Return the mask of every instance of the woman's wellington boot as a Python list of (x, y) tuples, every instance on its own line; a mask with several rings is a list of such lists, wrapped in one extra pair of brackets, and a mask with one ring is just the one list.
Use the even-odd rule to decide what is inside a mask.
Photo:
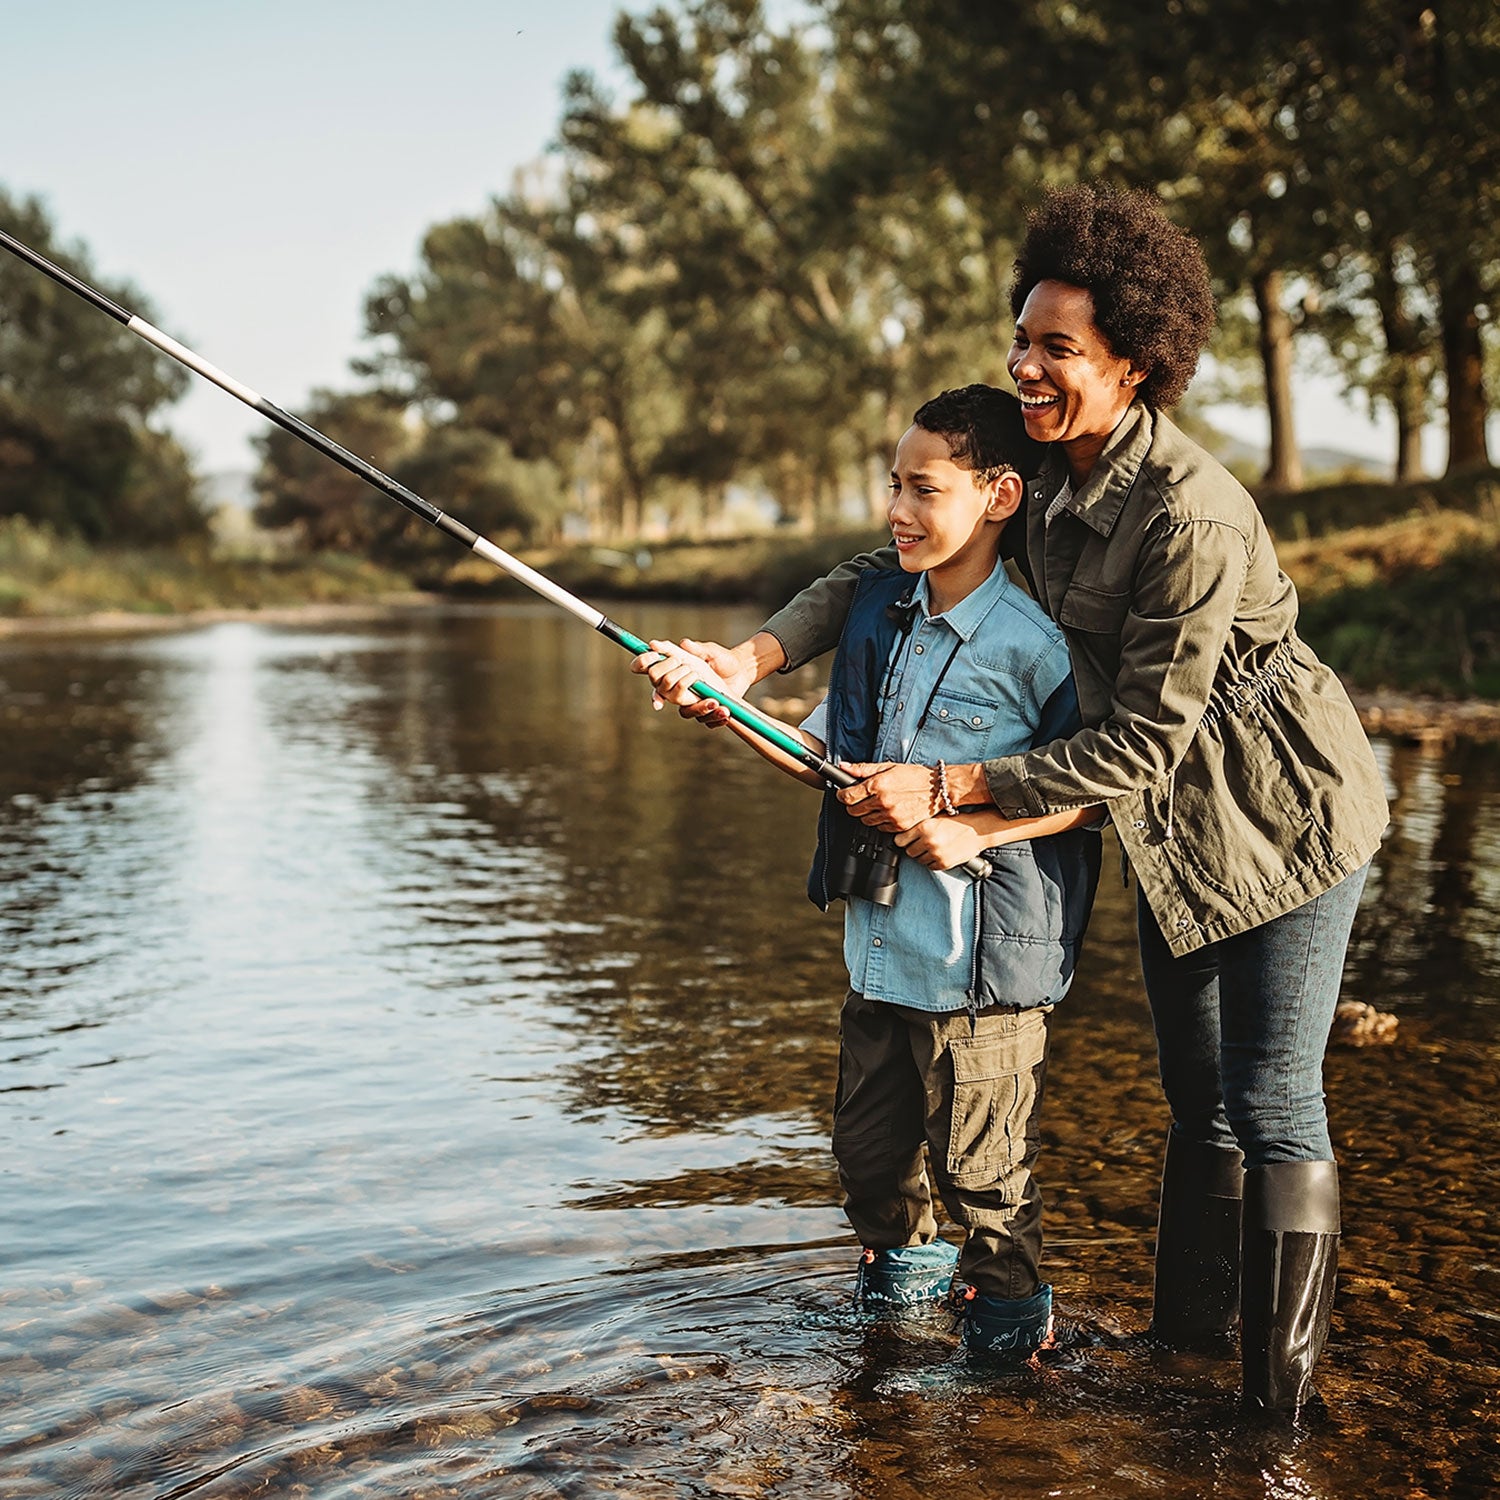
[(1327, 1339), (1336, 1279), (1340, 1222), (1337, 1166), (1332, 1162), (1293, 1162), (1272, 1164), (1246, 1171), (1242, 1252), (1242, 1329), (1243, 1400), (1247, 1409), (1295, 1416), (1311, 1393), (1312, 1372)]
[(1232, 1336), (1239, 1315), (1241, 1206), (1244, 1177), (1240, 1150), (1193, 1141), (1173, 1131), (1169, 1134), (1162, 1175), (1151, 1335), (1174, 1348), (1211, 1349), (1224, 1346)]
[(870, 1310), (891, 1310), (946, 1300), (960, 1254), (955, 1246), (939, 1238), (930, 1243), (880, 1250), (864, 1249), (857, 1276), (856, 1298), (860, 1305)]

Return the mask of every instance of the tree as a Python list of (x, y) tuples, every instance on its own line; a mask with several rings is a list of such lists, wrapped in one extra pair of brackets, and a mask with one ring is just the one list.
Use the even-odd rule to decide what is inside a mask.
[[(12, 256), (0, 257), (0, 515), (19, 515), (92, 542), (157, 544), (204, 533), (208, 523), (187, 456), (174, 439), (149, 424), (186, 389), (187, 374), (118, 324)], [(81, 279), (100, 285), (84, 250), (60, 245), (47, 215), (36, 199), (15, 201), (0, 190), (0, 225)], [(108, 297), (153, 318), (140, 294), (127, 284), (104, 284), (100, 287)]]

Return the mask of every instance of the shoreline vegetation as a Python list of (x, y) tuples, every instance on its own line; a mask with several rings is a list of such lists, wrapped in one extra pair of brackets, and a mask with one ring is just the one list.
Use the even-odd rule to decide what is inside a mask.
[[(1500, 738), (1500, 470), (1488, 469), (1402, 485), (1362, 480), (1261, 499), (1282, 562), (1302, 598), (1302, 633), (1348, 684), (1371, 731), (1438, 743), (1454, 736)], [(487, 602), (530, 597), (523, 587), (469, 554), (412, 577), (349, 554), (299, 554), (292, 545), (192, 543), (179, 549), (103, 549), (12, 519), (0, 522), (0, 634), (177, 627), (234, 618), (301, 620), (402, 607)], [(518, 556), (589, 601), (652, 600), (777, 605), (848, 555), (881, 544), (882, 533), (868, 528), (815, 534), (776, 530), (743, 537), (514, 549)]]

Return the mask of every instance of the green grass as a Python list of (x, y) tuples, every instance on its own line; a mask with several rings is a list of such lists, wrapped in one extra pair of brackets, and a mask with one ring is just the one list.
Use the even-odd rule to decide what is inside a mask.
[(0, 521), (0, 616), (36, 618), (71, 617), (101, 612), (169, 615), (214, 608), (249, 609), (316, 603), (356, 602), (411, 589), (408, 580), (361, 558), (337, 555), (269, 559), (218, 554), (205, 546), (178, 549), (95, 549), (12, 517)]
[(1297, 585), (1301, 601), (1299, 631), (1328, 664), (1361, 688), (1426, 692), (1444, 696), (1500, 698), (1500, 522), (1461, 513), (1437, 512), (1280, 547), (1282, 566)]

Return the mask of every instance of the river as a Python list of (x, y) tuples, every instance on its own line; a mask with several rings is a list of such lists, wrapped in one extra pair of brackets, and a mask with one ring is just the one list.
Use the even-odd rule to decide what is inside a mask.
[[(854, 1259), (827, 1147), (841, 978), (838, 927), (801, 894), (817, 796), (773, 773), (736, 741), (652, 712), (621, 651), (546, 607), (514, 605), (311, 625), (230, 624), (146, 636), (33, 636), (0, 643), (0, 1493), (10, 1497), (762, 1496), (914, 1500), (940, 1495), (1387, 1497), (1493, 1494), (1500, 1486), (1500, 1067), (1500, 752), (1471, 744), (1440, 754), (1379, 742), (1396, 814), (1366, 892), (1345, 989), (1399, 1020), (1391, 1045), (1333, 1049), (1326, 1072), (1347, 1224), (1333, 1339), (1318, 1380), (1327, 1413), (1297, 1433), (1260, 1432), (1235, 1420), (1235, 1362), (1161, 1353), (1119, 1338), (998, 1377), (964, 1368), (946, 1315), (870, 1324), (849, 1308)], [(1133, 948), (1131, 908), (1108, 859), (1084, 968), (1056, 1023), (1040, 1177), (1047, 1201), (1046, 1270), (1065, 1316), (1122, 1335), (1145, 1327), (1164, 1114)], [(734, 635), (755, 621), (734, 611), (645, 606), (625, 621), (639, 633)]]

